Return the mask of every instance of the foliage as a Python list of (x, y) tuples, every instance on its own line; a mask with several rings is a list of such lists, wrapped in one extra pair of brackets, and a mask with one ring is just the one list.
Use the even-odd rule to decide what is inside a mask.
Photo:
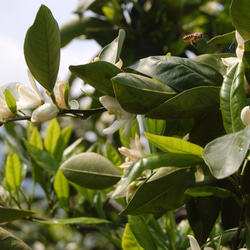
[[(249, 94), (249, 38), (248, 15), (250, 8), (248, 1), (232, 0), (230, 7), (228, 3), (221, 5), (214, 1), (160, 1), (108, 1), (80, 1), (76, 12), (80, 18), (59, 29), (57, 23), (48, 7), (42, 5), (25, 37), (24, 52), (32, 88), (19, 84), (9, 84), (0, 90), (0, 120), (6, 132), (3, 139), (8, 148), (2, 175), (0, 213), (0, 238), (2, 249), (30, 249), (38, 239), (46, 246), (58, 246), (57, 229), (65, 243), (62, 248), (66, 248), (70, 234), (80, 237), (78, 245), (81, 250), (89, 232), (95, 239), (95, 248), (102, 241), (105, 249), (188, 249), (190, 240), (192, 250), (207, 246), (219, 249), (223, 246), (229, 249), (250, 248), (249, 176), (250, 112), (247, 107)], [(82, 65), (69, 65), (73, 77), (67, 82), (56, 80), (60, 61), (60, 47), (65, 46), (73, 39), (82, 35), (87, 39), (94, 39), (104, 47), (92, 62)], [(220, 35), (210, 40), (208, 44), (203, 40), (197, 41), (198, 49), (181, 39), (191, 31), (200, 31), (213, 36), (217, 34), (213, 25), (216, 19)], [(50, 241), (33, 236), (16, 238), (14, 228), (23, 229), (26, 224), (35, 231), (49, 229)], [(80, 90), (78, 100), (72, 100), (70, 94), (74, 78), (79, 78), (96, 90), (91, 95)], [(109, 128), (104, 129), (107, 125), (106, 111), (117, 118)], [(237, 42), (235, 54), (227, 53), (228, 43)], [(91, 96), (91, 105), (83, 110), (82, 101)], [(24, 187), (27, 180), (32, 180), (33, 190)], [(87, 131), (95, 135), (96, 140), (87, 140)], [(190, 50), (196, 53), (194, 58), (185, 57)], [(43, 93), (38, 90), (36, 82), (41, 85)], [(38, 195), (36, 187), (42, 189), (42, 195)], [(93, 11), (91, 16), (86, 16), (87, 10)], [(223, 16), (229, 9), (230, 17)], [(185, 211), (184, 219), (178, 215)], [(24, 126), (20, 120), (27, 120)]]

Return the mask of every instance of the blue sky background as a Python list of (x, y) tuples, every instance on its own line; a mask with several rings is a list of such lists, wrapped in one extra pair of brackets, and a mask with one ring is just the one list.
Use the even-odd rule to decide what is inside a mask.
[[(1, 0), (0, 9), (0, 85), (12, 82), (18, 82), (29, 85), (29, 82), (26, 71), (27, 67), (25, 61), (23, 53), (23, 45), (26, 32), (33, 23), (37, 12), (42, 3), (45, 5), (51, 10), (54, 17), (57, 21), (60, 27), (66, 22), (76, 17), (76, 15), (72, 13), (77, 6), (79, 0), (66, 0), (62, 1), (50, 0)], [(75, 65), (87, 63), (97, 54), (100, 48), (95, 41), (81, 41), (77, 39), (61, 50), (61, 63), (58, 77), (62, 80), (66, 80), (69, 73), (68, 68), (69, 65)]]

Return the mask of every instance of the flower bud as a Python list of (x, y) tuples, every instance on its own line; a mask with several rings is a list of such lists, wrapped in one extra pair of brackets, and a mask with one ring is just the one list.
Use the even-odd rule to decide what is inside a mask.
[(31, 119), (32, 122), (42, 122), (50, 120), (56, 117), (58, 113), (58, 110), (55, 104), (47, 103), (45, 103), (33, 111)]
[(244, 125), (246, 126), (250, 124), (250, 107), (248, 106), (246, 106), (242, 109), (241, 114), (241, 119)]

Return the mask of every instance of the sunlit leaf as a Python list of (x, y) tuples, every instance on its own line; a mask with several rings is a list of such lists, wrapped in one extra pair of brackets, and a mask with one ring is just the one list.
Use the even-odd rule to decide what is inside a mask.
[(240, 167), (244, 160), (249, 149), (250, 137), (250, 126), (247, 126), (246, 128), (236, 133), (228, 134), (217, 138), (206, 145), (203, 152), (203, 157), (211, 172), (217, 179), (225, 178), (235, 173)]
[(235, 31), (232, 31), (232, 32), (221, 35), (216, 36), (209, 40), (208, 43), (217, 44), (229, 44), (236, 43), (235, 35)]
[(68, 181), (63, 174), (59, 168), (55, 177), (54, 185), (54, 189), (58, 198), (60, 206), (66, 211), (70, 210), (69, 209), (69, 185)]
[(6, 88), (4, 92), (5, 99), (8, 107), (13, 114), (16, 114), (17, 110), (16, 101), (15, 99), (9, 90)]
[(104, 189), (110, 187), (116, 183), (120, 180), (121, 174), (113, 164), (108, 160), (104, 157), (96, 153), (89, 152), (87, 153), (82, 153), (74, 156), (70, 158), (62, 164), (60, 168), (63, 173), (68, 180), (81, 186), (92, 189)]
[(27, 210), (21, 210), (12, 208), (4, 207), (0, 206), (0, 223), (11, 221), (27, 217), (36, 214), (36, 212), (35, 211)]
[(119, 154), (113, 146), (107, 141), (106, 142), (106, 146), (105, 157), (111, 161), (116, 167), (120, 166), (122, 163), (122, 162), (121, 158)]
[(21, 184), (22, 179), (21, 172), (21, 163), (19, 158), (17, 154), (9, 154), (7, 157), (6, 163), (5, 166), (5, 178), (7, 187), (13, 190), (17, 191), (19, 188)]
[(169, 152), (183, 154), (188, 154), (195, 155), (199, 157), (201, 157), (203, 150), (203, 148), (198, 145), (192, 143), (178, 138), (163, 136), (151, 134), (145, 132), (144, 134), (149, 141), (158, 148), (164, 151)]
[(60, 58), (60, 33), (58, 25), (51, 12), (45, 5), (41, 5), (34, 22), (32, 26), (28, 30), (25, 38), (24, 47), (24, 53), (26, 62), (32, 74), (39, 83), (46, 89), (50, 92), (53, 90), (56, 81), (59, 68)]
[(122, 238), (122, 249), (141, 250), (143, 250), (144, 249), (140, 246), (132, 232), (128, 223), (127, 223), (125, 227), (125, 228)]

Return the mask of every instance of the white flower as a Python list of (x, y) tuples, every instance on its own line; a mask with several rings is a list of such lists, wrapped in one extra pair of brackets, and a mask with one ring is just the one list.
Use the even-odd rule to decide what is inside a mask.
[[(186, 236), (189, 238), (190, 244), (190, 248), (188, 249), (193, 250), (201, 250), (201, 249), (196, 239), (191, 235)], [(214, 250), (213, 248), (209, 247), (205, 247), (204, 250)]]
[(72, 108), (73, 109), (78, 109), (79, 107), (79, 103), (75, 100), (73, 100), (68, 103), (65, 102), (65, 94), (69, 94), (67, 93), (65, 93), (66, 85), (66, 83), (60, 80), (55, 84), (54, 91), (56, 97), (56, 101), (59, 106), (60, 107), (64, 109)]
[(31, 121), (34, 122), (42, 122), (50, 120), (56, 117), (59, 111), (56, 106), (55, 104), (47, 103), (45, 103), (33, 111), (31, 118)]
[(9, 109), (4, 96), (1, 92), (0, 94), (0, 119), (8, 118), (12, 116), (13, 116), (13, 114), (10, 109)]
[(122, 135), (126, 135), (129, 131), (131, 125), (133, 121), (136, 117), (136, 115), (134, 114), (129, 113), (124, 110), (116, 99), (112, 97), (108, 96), (103, 96), (99, 98), (100, 101), (107, 110), (110, 115), (116, 115), (117, 119), (111, 126), (103, 130), (103, 133), (106, 134), (112, 134), (116, 131), (120, 129), (121, 127), (125, 126), (124, 130), (122, 134)]
[(139, 136), (136, 134), (134, 139), (131, 138), (131, 144), (130, 142), (131, 149), (125, 148), (127, 147), (122, 147), (118, 148), (118, 150), (122, 155), (126, 156), (125, 161), (121, 166), (118, 167), (122, 168), (126, 170), (134, 161), (135, 161), (141, 157), (143, 157), (144, 154), (141, 147), (140, 140)]
[(250, 107), (248, 106), (246, 106), (242, 109), (241, 114), (241, 119), (244, 125), (246, 126), (250, 124)]

